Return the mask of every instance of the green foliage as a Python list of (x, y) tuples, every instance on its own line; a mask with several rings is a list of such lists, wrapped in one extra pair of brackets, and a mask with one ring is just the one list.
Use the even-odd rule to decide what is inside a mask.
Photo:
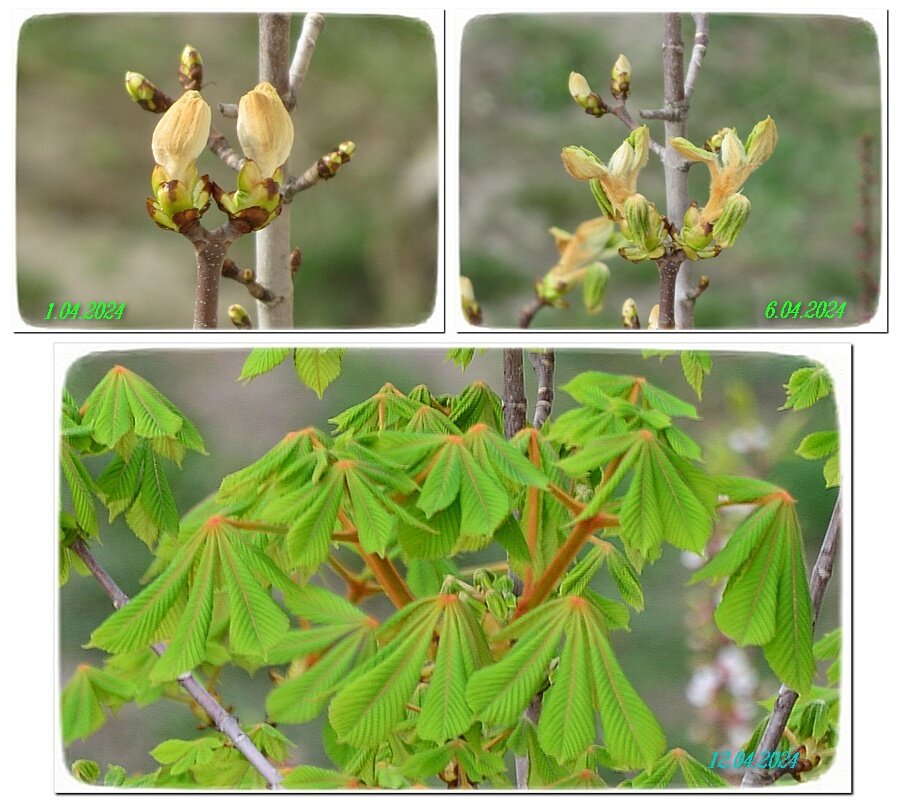
[[(442, 781), (451, 787), (510, 786), (508, 753), (528, 754), (530, 788), (599, 788), (610, 776), (642, 770), (623, 785), (663, 789), (679, 774), (691, 789), (722, 785), (721, 778), (679, 748), (668, 751), (663, 730), (620, 666), (610, 633), (629, 630), (630, 610), (642, 612), (646, 604), (641, 572), (667, 545), (701, 554), (709, 540), (719, 504), (753, 504), (755, 508), (693, 580), (728, 578), (714, 621), (739, 645), (760, 647), (777, 677), (802, 693), (794, 730), (825, 752), (835, 735), (836, 697), (812, 685), (815, 659), (829, 661), (829, 681), (838, 681), (839, 634), (827, 635), (814, 650), (801, 533), (793, 502), (782, 488), (759, 480), (707, 473), (697, 444), (673, 420), (697, 420), (696, 407), (638, 377), (584, 372), (564, 387), (578, 404), (539, 432), (529, 427), (509, 441), (501, 435), (500, 400), (487, 384), (476, 381), (457, 395), (435, 395), (424, 385), (405, 393), (391, 384), (333, 418), (331, 434), (310, 427), (290, 432), (253, 463), (223, 478), (218, 491), (179, 519), (163, 463), (204, 447), (198, 434), (168, 400), (134, 374), (117, 367), (92, 392), (82, 414), (71, 397), (64, 398), (64, 441), (74, 513), (60, 513), (64, 568), (86, 568), (67, 545), (100, 532), (89, 511), (99, 499), (114, 518), (122, 513), (154, 554), (143, 589), (96, 628), (88, 645), (108, 652), (104, 668), (80, 667), (62, 695), (65, 743), (88, 737), (125, 701), (145, 704), (184, 697), (178, 678), (193, 671), (216, 691), (221, 668), (266, 669), (274, 684), (266, 699), (266, 719), (276, 725), (323, 721), (325, 749), (336, 769), (297, 765), (284, 777), (287, 789), (368, 788), (399, 789)], [(107, 772), (111, 786), (263, 789), (266, 781), (224, 735), (208, 733), (192, 740), (166, 739), (150, 753), (161, 767), (149, 775), (128, 776), (119, 768)], [(269, 723), (244, 725), (249, 738), (272, 764), (293, 764), (290, 741)], [(270, 370), (290, 354), (258, 351), (245, 365), (244, 378)], [(371, 594), (384, 594), (398, 609), (384, 620), (358, 606)], [(505, 562), (474, 566), (459, 553), (485, 554), (500, 547), (508, 554)], [(82, 468), (83, 457), (110, 456), (96, 481)], [(801, 450), (820, 454), (827, 445), (813, 438)], [(594, 590), (606, 580), (622, 602)], [(539, 698), (541, 714), (524, 716)], [(93, 783), (100, 773), (84, 767)]]
[(73, 676), (63, 691), (61, 701), (63, 737), (65, 743), (87, 738), (102, 727), (108, 718), (105, 709), (114, 712), (135, 695), (135, 689), (130, 683), (85, 663), (77, 667)]
[(769, 664), (780, 679), (796, 691), (803, 694), (810, 689), (815, 667), (812, 646), (812, 612), (803, 551), (803, 544), (793, 498), (780, 491), (757, 498), (759, 505), (733, 533), (725, 547), (693, 576), (693, 581), (729, 577), (714, 618), (722, 631), (741, 646), (761, 645)]
[(789, 382), (785, 385), (786, 393), (786, 402), (782, 408), (786, 409), (801, 410), (811, 407), (818, 401), (829, 395), (832, 390), (832, 382), (826, 369), (822, 366), (800, 368), (790, 375)]
[(238, 380), (248, 382), (276, 368), (291, 354), (296, 374), (301, 382), (316, 393), (321, 398), (326, 388), (340, 376), (344, 349), (262, 348), (251, 351), (243, 366)]

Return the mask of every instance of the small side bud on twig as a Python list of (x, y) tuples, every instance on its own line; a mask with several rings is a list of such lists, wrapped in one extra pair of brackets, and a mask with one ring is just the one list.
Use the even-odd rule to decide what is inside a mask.
[(131, 99), (144, 109), (154, 113), (163, 113), (171, 106), (171, 100), (141, 73), (128, 71), (125, 77), (125, 87)]
[(239, 329), (251, 329), (252, 325), (248, 313), (244, 307), (238, 304), (234, 304), (229, 306), (228, 313), (230, 320), (235, 327)]
[(612, 69), (611, 92), (615, 99), (623, 101), (629, 96), (631, 85), (631, 66), (629, 61), (625, 55), (620, 54)]
[(190, 45), (186, 45), (181, 54), (179, 62), (178, 75), (179, 82), (185, 91), (195, 90), (200, 91), (203, 85), (203, 63), (201, 55), (195, 48)]
[(356, 150), (356, 145), (350, 141), (346, 141), (341, 143), (332, 151), (321, 157), (317, 163), (317, 172), (320, 178), (327, 180), (333, 178), (339, 171), (342, 165), (348, 163), (353, 156)]
[(592, 91), (586, 79), (582, 74), (575, 72), (571, 72), (569, 78), (568, 87), (571, 95), (576, 103), (585, 110), (586, 113), (596, 117), (600, 117), (607, 111), (607, 107), (598, 94)]
[(290, 252), (289, 261), (292, 277), (296, 274), (302, 263), (302, 252), (300, 248), (296, 247)]
[(465, 276), (461, 276), (460, 281), (460, 285), (461, 305), (463, 313), (468, 322), (473, 325), (480, 325), (482, 322), (482, 312), (479, 304), (475, 297), (474, 289), (471, 280)]
[(637, 305), (633, 298), (629, 298), (624, 301), (621, 314), (623, 326), (628, 329), (639, 329), (640, 325)]

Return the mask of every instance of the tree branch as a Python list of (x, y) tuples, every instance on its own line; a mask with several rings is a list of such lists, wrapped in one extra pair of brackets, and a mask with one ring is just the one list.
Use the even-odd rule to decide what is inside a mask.
[[(842, 524), (842, 498), (841, 493), (836, 501), (819, 554), (811, 573), (809, 583), (809, 590), (812, 602), (812, 629), (816, 624), (824, 595), (834, 567)], [(773, 711), (758, 745), (758, 749), (772, 751), (776, 749), (784, 731), (790, 715), (799, 695), (784, 684), (780, 688)], [(770, 785), (778, 776), (765, 770), (753, 768), (746, 771), (741, 784), (743, 788)]]
[(317, 39), (325, 24), (325, 19), (321, 14), (310, 12), (305, 15), (303, 23), (289, 71), (289, 87), (286, 107), (291, 111), (295, 107), (297, 95), (306, 77), (316, 46)]
[[(688, 165), (669, 143), (674, 137), (686, 137), (687, 129), (688, 103), (685, 91), (683, 57), (682, 22), (680, 13), (665, 13), (664, 18), (663, 55), (664, 87), (664, 110), (671, 114), (671, 118), (664, 120), (666, 147), (664, 162), (667, 217), (677, 225), (681, 224), (688, 206)], [(689, 262), (676, 263), (676, 273), (672, 276), (675, 307), (672, 321), (664, 322), (665, 312), (665, 275), (662, 269), (660, 307), (662, 328), (694, 328), (694, 305), (682, 302), (684, 298), (694, 287), (694, 280)], [(670, 291), (671, 268), (668, 267), (666, 290)], [(667, 303), (672, 302), (668, 296)]]
[[(267, 788), (276, 789), (282, 783), (282, 775), (265, 757), (257, 748), (241, 728), (236, 718), (229, 714), (201, 683), (195, 678), (191, 672), (187, 672), (178, 678), (178, 682), (185, 690), (204, 710), (219, 730), (228, 737), (239, 751), (267, 782)], [(83, 540), (78, 539), (69, 547), (76, 553), (104, 590), (117, 610), (129, 602), (129, 598), (95, 559)], [(166, 651), (166, 644), (156, 643), (150, 647), (159, 657)]]
[[(293, 327), (294, 288), (289, 263), (291, 219), (290, 208), (283, 208), (280, 215), (256, 235), (256, 270), (259, 281), (281, 300), (269, 304), (258, 301), (257, 306), (259, 325), (260, 329), (284, 329)], [(289, 95), (290, 15), (265, 13), (259, 15), (259, 80), (269, 82), (283, 99)], [(288, 175), (289, 167), (287, 161), (282, 170)]]
[(538, 384), (533, 424), (536, 429), (540, 429), (550, 415), (554, 396), (554, 379), (555, 357), (554, 350), (549, 348), (539, 351), (529, 351), (529, 358), (536, 375)]
[(283, 203), (289, 203), (297, 193), (304, 191), (316, 185), (321, 181), (330, 179), (337, 175), (342, 165), (348, 163), (356, 150), (354, 142), (346, 141), (338, 145), (335, 149), (324, 155), (313, 164), (299, 177), (288, 180), (284, 185), (282, 191)]
[(502, 403), (505, 438), (509, 439), (526, 426), (527, 402), (525, 396), (523, 362), (522, 350), (518, 348), (507, 349), (502, 350), (503, 360), (503, 384)]
[(535, 296), (531, 301), (522, 308), (519, 317), (518, 323), (520, 328), (525, 329), (529, 327), (538, 311), (548, 303)]
[[(630, 131), (639, 127), (626, 107), (625, 99), (621, 99), (617, 105), (607, 106), (607, 111), (622, 121)], [(655, 155), (663, 161), (665, 157), (665, 147), (649, 136), (649, 148)], [(640, 111), (640, 116), (644, 116), (645, 112)]]
[(684, 84), (684, 94), (688, 112), (688, 104), (695, 90), (695, 86), (706, 51), (708, 43), (709, 13), (692, 13), (695, 26), (694, 44), (687, 73)]
[(246, 287), (248, 292), (253, 298), (265, 303), (270, 304), (276, 302), (278, 299), (273, 293), (256, 281), (256, 276), (253, 270), (249, 269), (240, 269), (232, 259), (226, 258), (222, 261), (221, 273), (222, 277), (228, 278), (242, 284)]

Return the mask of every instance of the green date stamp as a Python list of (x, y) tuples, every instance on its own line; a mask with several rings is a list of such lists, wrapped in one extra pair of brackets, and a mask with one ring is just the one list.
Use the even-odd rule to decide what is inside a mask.
[(48, 310), (44, 319), (49, 320), (53, 319), (62, 320), (82, 319), (87, 320), (121, 320), (125, 312), (126, 307), (125, 303), (109, 302), (94, 302), (84, 303), (84, 310), (81, 303), (62, 302), (57, 310), (56, 302), (49, 302)]
[(768, 319), (778, 318), (783, 319), (791, 318), (814, 319), (842, 319), (847, 303), (834, 300), (827, 301), (823, 300), (809, 300), (804, 308), (802, 302), (795, 302), (791, 300), (787, 300), (780, 305), (776, 299), (767, 304), (764, 315)]

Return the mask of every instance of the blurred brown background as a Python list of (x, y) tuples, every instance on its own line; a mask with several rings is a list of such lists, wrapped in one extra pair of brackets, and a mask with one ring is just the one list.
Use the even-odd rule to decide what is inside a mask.
[[(748, 179), (745, 189), (753, 210), (736, 246), (712, 260), (697, 263), (696, 274), (709, 274), (712, 284), (696, 305), (697, 327), (814, 327), (858, 325), (864, 316), (862, 266), (879, 278), (881, 93), (876, 36), (868, 22), (840, 16), (746, 16), (713, 14), (710, 21), (710, 41), (691, 103), (687, 138), (699, 145), (721, 127), (736, 127), (743, 142), (755, 123), (771, 114), (778, 126), (779, 142), (774, 156)], [(606, 162), (629, 132), (616, 117), (590, 118), (571, 100), (567, 83), (571, 69), (584, 74), (594, 90), (608, 102), (611, 66), (622, 52), (632, 64), (632, 92), (627, 105), (636, 120), (640, 109), (661, 108), (663, 95), (661, 54), (662, 22), (661, 14), (561, 15), (488, 15), (469, 22), (463, 40), (461, 91), (461, 271), (472, 279), (488, 326), (516, 326), (518, 309), (532, 297), (533, 281), (555, 264), (559, 256), (547, 228), (554, 225), (572, 232), (581, 221), (600, 214), (587, 185), (569, 178), (561, 163), (560, 150), (567, 145), (584, 145)], [(637, 300), (643, 325), (658, 296), (658, 275), (652, 262), (633, 264), (614, 255), (604, 312), (594, 317), (585, 313), (579, 291), (572, 292), (570, 310), (540, 310), (535, 327), (619, 328), (621, 302), (631, 296)], [(872, 187), (878, 257), (860, 264), (861, 238), (853, 232), (859, 220), (860, 139), (872, 133), (877, 186)], [(837, 300), (848, 304), (842, 320), (767, 320), (763, 313), (771, 300), (784, 301)], [(653, 153), (639, 180), (639, 189), (662, 210), (665, 206), (663, 169)], [(698, 164), (690, 170), (689, 196), (705, 203), (709, 171)], [(687, 67), (694, 33), (691, 15), (683, 14), (683, 37)], [(663, 141), (663, 122), (648, 121), (653, 139)]]
[[(151, 134), (160, 117), (140, 109), (125, 92), (125, 71), (140, 71), (170, 95), (178, 96), (177, 61), (186, 42), (200, 50), (204, 60), (205, 98), (213, 110), (213, 122), (237, 149), (235, 121), (218, 114), (219, 102), (235, 102), (257, 83), (257, 15), (116, 15), (37, 16), (25, 22), (19, 39), (17, 129), (17, 240), (20, 313), (28, 323), (57, 327), (191, 328), (195, 271), (193, 248), (181, 236), (158, 229), (145, 213), (152, 163)], [(297, 134), (291, 159), (293, 175), (301, 172), (343, 140), (354, 140), (358, 151), (337, 177), (298, 195), (292, 203), (292, 245), (301, 247), (305, 259), (295, 281), (295, 321), (298, 328), (411, 325), (429, 318), (434, 302), (437, 272), (437, 116), (435, 47), (428, 24), (401, 17), (328, 15), (293, 117)], [(84, 311), (90, 301), (115, 301), (128, 306), (121, 322), (44, 321), (49, 303), (80, 302)], [(234, 174), (207, 150), (199, 159), (199, 168), (225, 187), (234, 186)], [(243, 303), (255, 317), (252, 300), (242, 285), (224, 280), (220, 303), (221, 319), (229, 303)], [(254, 267), (253, 236), (246, 236), (229, 253), (241, 267)], [(217, 227), (225, 218), (213, 204), (204, 219), (207, 227)], [(292, 15), (292, 47), (303, 15)]]

